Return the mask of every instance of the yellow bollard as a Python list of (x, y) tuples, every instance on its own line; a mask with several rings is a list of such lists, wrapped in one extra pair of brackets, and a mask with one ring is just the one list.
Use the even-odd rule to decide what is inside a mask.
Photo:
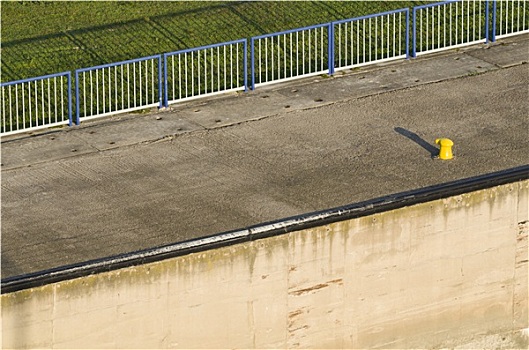
[(445, 138), (435, 139), (436, 144), (440, 145), (439, 159), (448, 160), (453, 158), (452, 149), (452, 147), (454, 143), (449, 139)]

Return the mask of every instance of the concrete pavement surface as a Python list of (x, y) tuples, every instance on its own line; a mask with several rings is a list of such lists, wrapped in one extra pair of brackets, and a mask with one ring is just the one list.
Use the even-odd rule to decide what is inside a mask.
[[(315, 77), (258, 88), (253, 92), (232, 94), (173, 105), (168, 109), (142, 114), (125, 115), (84, 123), (80, 126), (11, 136), (2, 138), (2, 202), (1, 273), (3, 278), (215, 234), (265, 222), (518, 166), (529, 164), (528, 112), (529, 98), (529, 34), (504, 39), (489, 45), (480, 45), (337, 73), (332, 77)], [(455, 159), (445, 162), (434, 158), (438, 151), (434, 140), (441, 137), (453, 139)]]

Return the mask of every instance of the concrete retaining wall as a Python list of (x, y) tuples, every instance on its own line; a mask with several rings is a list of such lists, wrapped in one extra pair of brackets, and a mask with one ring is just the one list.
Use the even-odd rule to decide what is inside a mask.
[(188, 255), (148, 264), (61, 282), (1, 295), (3, 348), (338, 348), (386, 348), (451, 347), (475, 341), (477, 336), (502, 334), (494, 340), (512, 347), (527, 347), (527, 340), (518, 331), (528, 328), (528, 253), (527, 249), (529, 181), (522, 181), (461, 195), (291, 233)]

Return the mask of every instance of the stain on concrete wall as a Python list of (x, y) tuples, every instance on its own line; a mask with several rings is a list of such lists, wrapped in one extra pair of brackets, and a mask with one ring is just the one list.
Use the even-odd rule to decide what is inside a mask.
[(452, 197), (255, 241), (187, 255), (158, 262), (85, 277), (1, 295), (3, 348), (293, 348), (409, 348), (456, 347), (462, 344), (508, 344), (512, 347), (527, 347), (528, 309), (528, 225), (529, 180)]

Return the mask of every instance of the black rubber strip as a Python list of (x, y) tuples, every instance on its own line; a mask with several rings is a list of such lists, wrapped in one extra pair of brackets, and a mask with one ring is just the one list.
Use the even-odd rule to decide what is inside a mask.
[(417, 204), (454, 196), (487, 188), (529, 179), (529, 165), (522, 166), (501, 171), (395, 194), (357, 203), (321, 211), (304, 214), (253, 226), (243, 229), (221, 233), (201, 238), (119, 255), (55, 268), (7, 278), (1, 281), (1, 294), (8, 293), (90, 275), (148, 263), (225, 246), (274, 236), (305, 229), (360, 217)]

